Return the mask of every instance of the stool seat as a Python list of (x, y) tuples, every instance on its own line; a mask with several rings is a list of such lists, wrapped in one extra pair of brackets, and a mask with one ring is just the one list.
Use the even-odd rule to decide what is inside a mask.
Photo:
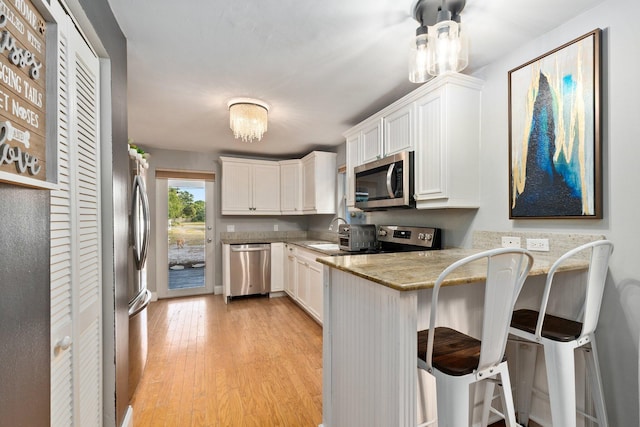
[[(445, 327), (439, 327), (435, 329), (433, 353), (433, 366), (440, 371), (453, 376), (460, 376), (470, 374), (478, 369), (481, 349), (481, 341), (453, 329)], [(422, 361), (426, 362), (426, 355), (429, 330), (418, 331), (418, 356)], [(502, 361), (506, 360), (505, 356)]]
[[(567, 342), (577, 339), (580, 335), (582, 330), (583, 324), (579, 322), (547, 314), (546, 313), (544, 320), (541, 333), (542, 337), (547, 338), (554, 341)], [(511, 323), (511, 327), (534, 334), (538, 323), (539, 312), (535, 310), (524, 309), (514, 311)]]

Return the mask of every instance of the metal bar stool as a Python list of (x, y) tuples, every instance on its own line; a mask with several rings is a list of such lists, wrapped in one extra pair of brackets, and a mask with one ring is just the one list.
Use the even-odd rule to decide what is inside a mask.
[[(593, 395), (597, 420), (600, 427), (608, 427), (594, 333), (597, 324), (610, 256), (613, 250), (613, 244), (606, 240), (599, 240), (575, 248), (562, 255), (552, 266), (548, 274), (539, 311), (524, 309), (514, 311), (511, 323), (510, 334), (543, 345), (544, 351), (553, 426), (562, 427), (575, 427), (577, 419), (576, 414), (575, 372), (574, 349), (591, 344), (590, 352), (586, 350), (587, 372)], [(582, 252), (591, 250), (591, 254), (587, 279), (584, 302), (578, 318), (574, 320), (547, 314), (547, 306), (554, 275), (564, 262)], [(532, 385), (532, 381), (525, 381), (526, 389), (523, 397), (527, 400), (524, 408), (519, 408), (520, 420), (524, 425), (528, 425)], [(529, 361), (535, 366), (536, 345), (533, 349)]]
[[(499, 414), (505, 419), (507, 427), (516, 426), (514, 407), (507, 363), (504, 355), (511, 318), (515, 302), (533, 262), (533, 258), (529, 252), (523, 249), (501, 248), (486, 251), (467, 257), (452, 264), (441, 273), (435, 283), (432, 295), (429, 329), (418, 332), (418, 367), (434, 375), (436, 379), (437, 419), (439, 427), (468, 427), (471, 423), (470, 384), (483, 381), (485, 385), (484, 405), (482, 416), (482, 426), (487, 427), (495, 383), (501, 380), (502, 386), (502, 407), (505, 414)], [(469, 263), (486, 261), (486, 276), (483, 317), (481, 339), (479, 340), (451, 328), (438, 326), (437, 319), (438, 295), (443, 281), (456, 270), (465, 268)]]

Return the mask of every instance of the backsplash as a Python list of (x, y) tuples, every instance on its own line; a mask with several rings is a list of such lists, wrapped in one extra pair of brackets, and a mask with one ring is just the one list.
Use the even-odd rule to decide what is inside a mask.
[[(474, 231), (473, 236), (472, 247), (478, 249), (487, 249), (498, 248), (502, 246), (502, 237), (519, 237), (521, 240), (521, 247), (526, 249), (526, 239), (548, 239), (549, 243), (549, 252), (534, 252), (557, 258), (569, 250), (581, 245), (597, 240), (606, 239), (605, 235), (598, 235), (567, 233), (524, 232), (510, 231), (505, 232), (489, 231)], [(583, 254), (584, 258), (588, 258), (589, 252)]]

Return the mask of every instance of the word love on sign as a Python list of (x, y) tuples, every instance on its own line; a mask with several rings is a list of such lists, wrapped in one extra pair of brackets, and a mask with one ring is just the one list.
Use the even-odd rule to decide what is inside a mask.
[(46, 22), (30, 0), (0, 0), (0, 172), (4, 172), (2, 177), (18, 175), (42, 181), (46, 181), (46, 130), (45, 126), (46, 108), (46, 63), (46, 40), (45, 36)]

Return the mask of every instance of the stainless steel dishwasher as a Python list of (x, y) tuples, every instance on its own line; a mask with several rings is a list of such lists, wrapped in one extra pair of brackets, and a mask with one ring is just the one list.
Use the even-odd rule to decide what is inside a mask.
[(265, 294), (270, 292), (271, 279), (270, 256), (270, 244), (234, 244), (230, 246), (230, 298), (238, 296), (257, 294)]

